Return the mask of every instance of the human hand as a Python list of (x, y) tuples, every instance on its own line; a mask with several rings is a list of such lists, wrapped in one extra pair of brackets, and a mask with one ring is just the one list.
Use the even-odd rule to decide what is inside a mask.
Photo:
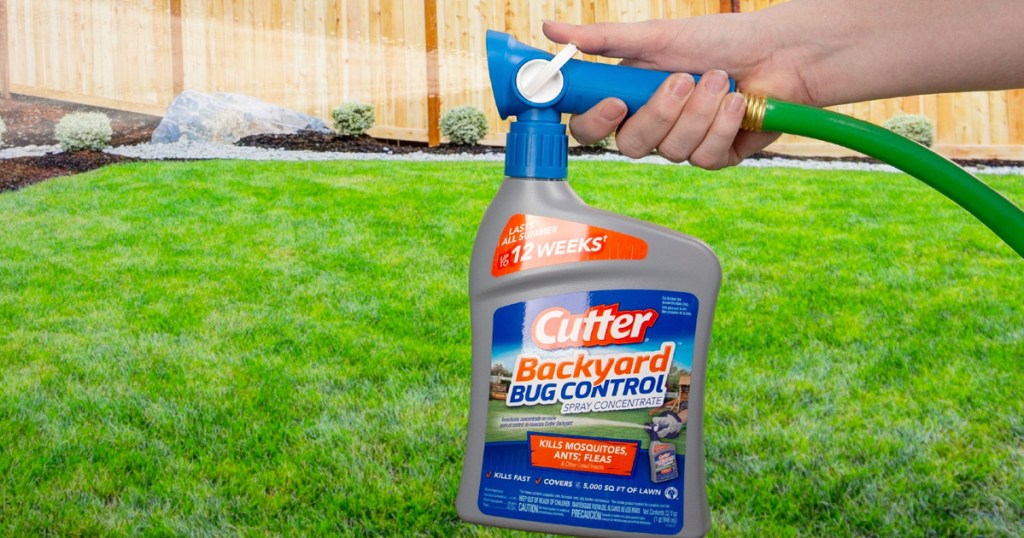
[[(644, 157), (654, 151), (674, 162), (687, 161), (700, 168), (717, 169), (736, 164), (774, 141), (779, 135), (775, 133), (739, 132), (745, 109), (742, 94), (728, 92), (728, 76), (735, 78), (740, 90), (800, 102), (810, 102), (809, 94), (802, 86), (793, 65), (773, 53), (771, 36), (740, 15), (717, 15), (687, 19), (650, 21), (638, 23), (605, 23), (589, 25), (575, 25), (546, 21), (542, 29), (548, 38), (558, 43), (574, 43), (582, 52), (623, 59), (625, 65), (673, 72), (646, 104), (623, 123), (628, 108), (620, 99), (605, 99), (586, 112), (572, 117), (569, 124), (571, 133), (580, 143), (588, 144), (603, 139), (618, 128), (616, 143), (621, 153), (632, 158)], [(687, 72), (704, 73), (697, 85)]]

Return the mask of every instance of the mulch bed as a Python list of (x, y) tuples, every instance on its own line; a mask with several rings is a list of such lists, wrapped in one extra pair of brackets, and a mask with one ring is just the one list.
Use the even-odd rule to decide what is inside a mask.
[[(5, 147), (56, 144), (52, 129), (65, 114), (78, 111), (100, 111), (110, 116), (114, 134), (111, 142), (113, 146), (141, 144), (150, 141), (152, 133), (160, 122), (161, 117), (14, 94), (10, 100), (0, 100), (0, 114), (7, 126), (3, 142)], [(432, 154), (501, 154), (505, 150), (499, 147), (479, 146), (464, 146), (444, 144), (431, 148), (426, 143), (375, 139), (368, 136), (344, 137), (314, 132), (303, 132), (292, 135), (259, 135), (243, 138), (236, 145), (280, 149), (331, 152), (399, 154), (420, 152)], [(38, 157), (24, 157), (0, 160), (0, 192), (12, 190), (53, 177), (76, 174), (111, 164), (136, 161), (137, 159), (96, 152), (54, 153)], [(956, 160), (960, 164), (966, 166), (1023, 166), (1022, 162), (990, 160)], [(572, 155), (606, 154), (607, 150), (595, 147), (575, 147), (569, 149)], [(858, 162), (879, 162), (865, 157), (813, 158), (807, 160)], [(782, 156), (765, 152), (753, 155), (752, 159), (778, 157)]]
[(368, 136), (346, 137), (310, 131), (305, 131), (294, 134), (270, 134), (247, 136), (235, 143), (239, 146), (246, 146), (301, 151), (390, 154), (406, 154), (420, 152), (435, 154), (503, 154), (503, 148), (477, 145), (454, 145), (444, 144), (430, 148), (426, 143), (394, 140), (380, 140)]
[[(430, 148), (426, 142), (376, 139), (365, 135), (356, 137), (342, 137), (335, 135), (307, 131), (289, 135), (271, 134), (249, 136), (238, 141), (235, 145), (289, 150), (358, 153), (403, 154), (420, 152), (429, 154), (446, 155), (468, 154), (483, 155), (504, 155), (504, 148), (479, 145), (462, 145), (444, 144)], [(570, 148), (570, 154), (575, 155), (596, 154), (607, 153), (605, 149), (581, 146)]]
[[(161, 117), (21, 95), (14, 95), (8, 100), (0, 99), (0, 115), (7, 126), (3, 139), (4, 147), (15, 147), (31, 145), (52, 145), (57, 143), (53, 135), (53, 129), (62, 117), (71, 112), (101, 112), (110, 117), (113, 131), (111, 145), (132, 145), (150, 141), (153, 131), (160, 122)], [(23, 157), (0, 160), (0, 192), (15, 189), (54, 177), (77, 174), (111, 164), (135, 161), (136, 159), (97, 152), (53, 153), (37, 157)]]
[(24, 157), (0, 160), (0, 192), (16, 189), (55, 177), (78, 174), (112, 164), (137, 161), (138, 159), (99, 152), (85, 151), (70, 153), (58, 153), (35, 157)]

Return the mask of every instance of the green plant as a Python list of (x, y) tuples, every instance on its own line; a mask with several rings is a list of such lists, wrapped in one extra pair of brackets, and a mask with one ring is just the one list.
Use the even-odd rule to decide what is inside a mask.
[(609, 135), (609, 136), (587, 145), (587, 147), (602, 149), (608, 149), (609, 146), (614, 135)]
[(346, 102), (332, 110), (332, 117), (334, 121), (334, 127), (339, 135), (349, 137), (362, 135), (375, 124), (375, 114), (372, 105), (356, 102)]
[(2, 118), (0, 118), (0, 147), (4, 146), (3, 145), (3, 136), (6, 131), (6, 126)]
[(447, 137), (452, 144), (461, 145), (474, 145), (488, 133), (488, 122), (483, 112), (472, 106), (461, 106), (449, 110), (442, 115), (440, 123), (441, 134)]
[(884, 123), (883, 127), (930, 148), (934, 140), (934, 124), (932, 120), (926, 116), (917, 114), (901, 114), (891, 118)]
[(86, 150), (98, 151), (108, 146), (112, 135), (112, 130), (110, 120), (105, 114), (97, 112), (76, 112), (65, 115), (58, 123), (55, 128), (55, 136), (61, 148), (67, 152)]

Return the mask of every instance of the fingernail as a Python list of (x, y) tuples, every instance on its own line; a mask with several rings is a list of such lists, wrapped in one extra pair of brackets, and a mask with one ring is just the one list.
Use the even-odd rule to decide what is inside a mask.
[(685, 100), (691, 92), (694, 85), (693, 77), (687, 74), (679, 74), (674, 75), (674, 79), (669, 89), (671, 95), (678, 100)]
[(570, 26), (570, 24), (558, 21), (547, 19), (542, 19), (542, 25), (561, 26)]
[(612, 103), (605, 103), (600, 110), (600, 114), (601, 118), (607, 121), (611, 121), (618, 120), (622, 114), (621, 108)]
[(729, 96), (729, 100), (726, 105), (726, 111), (732, 113), (738, 112), (744, 108), (745, 104), (744, 97), (738, 93), (734, 93)]
[(723, 91), (728, 87), (728, 76), (724, 71), (718, 70), (714, 70), (705, 74), (706, 82), (706, 88), (710, 93), (715, 94), (721, 93)]

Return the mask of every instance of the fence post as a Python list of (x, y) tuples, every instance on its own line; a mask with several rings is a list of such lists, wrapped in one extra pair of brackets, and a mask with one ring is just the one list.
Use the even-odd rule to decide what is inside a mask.
[(181, 0), (170, 0), (170, 29), (171, 51), (172, 75), (172, 91), (174, 97), (184, 91), (183, 39), (182, 34), (182, 5)]
[(10, 99), (10, 61), (9, 52), (8, 21), (7, 0), (0, 0), (0, 98), (5, 99)]
[(720, 0), (719, 5), (720, 13), (737, 13), (741, 12), (740, 4), (740, 0)]
[(424, 4), (425, 14), (425, 21), (427, 86), (428, 146), (433, 147), (440, 145), (440, 134), (439, 130), (440, 114), (440, 99), (438, 33), (437, 6), (436, 0), (425, 0)]

